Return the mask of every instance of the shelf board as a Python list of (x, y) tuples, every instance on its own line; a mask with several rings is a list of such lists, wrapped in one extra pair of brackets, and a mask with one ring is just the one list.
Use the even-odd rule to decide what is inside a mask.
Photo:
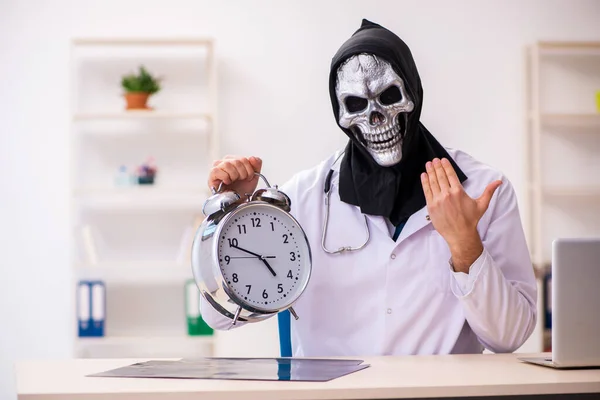
[(147, 185), (139, 185), (131, 187), (96, 189), (81, 188), (75, 191), (73, 195), (80, 202), (82, 207), (101, 209), (160, 209), (164, 208), (187, 209), (192, 208), (201, 211), (204, 202), (211, 193), (208, 188), (203, 189), (193, 188), (172, 188)]
[(594, 41), (540, 41), (538, 44), (540, 48), (547, 49), (593, 49), (600, 50), (600, 42)]
[(113, 186), (103, 187), (99, 186), (95, 187), (79, 187), (75, 189), (74, 194), (79, 195), (91, 196), (95, 195), (102, 196), (110, 195), (127, 196), (149, 196), (175, 194), (182, 194), (187, 195), (191, 194), (200, 195), (207, 195), (211, 191), (203, 186), (162, 186), (159, 184), (151, 184), (147, 185), (139, 184), (128, 186)]
[(183, 335), (163, 336), (116, 336), (94, 337), (76, 337), (75, 346), (78, 357), (105, 358), (141, 358), (149, 357), (172, 358), (212, 356), (214, 347), (214, 335), (192, 336)]
[(210, 113), (190, 112), (184, 112), (160, 110), (129, 110), (131, 111), (99, 112), (79, 113), (73, 114), (73, 121), (88, 121), (111, 120), (115, 120), (156, 119), (193, 119), (210, 121), (212, 117)]
[(72, 42), (74, 45), (99, 46), (172, 46), (176, 45), (193, 46), (208, 46), (213, 45), (214, 40), (209, 37), (203, 37), (195, 38), (191, 37), (171, 38), (127, 38), (123, 37), (103, 38), (87, 38), (82, 37), (78, 38), (74, 38)]
[(594, 198), (600, 198), (600, 187), (591, 187), (583, 186), (579, 187), (573, 186), (574, 187), (562, 186), (558, 186), (554, 187), (546, 187), (542, 189), (542, 193), (547, 196), (556, 197), (567, 197)]
[(115, 336), (93, 337), (77, 337), (77, 341), (79, 345), (139, 345), (150, 344), (154, 345), (158, 344), (199, 345), (211, 345), (214, 341), (214, 335), (209, 335), (189, 336), (185, 335), (177, 336), (176, 335), (170, 336), (164, 335), (166, 336)]
[(186, 280), (193, 279), (193, 275), (191, 266), (173, 261), (126, 261), (122, 262), (100, 262), (96, 264), (92, 264), (80, 263), (75, 266), (75, 270), (79, 279), (100, 279), (110, 283), (127, 283), (143, 285), (160, 283), (163, 284), (184, 284)]
[(584, 56), (600, 56), (600, 42), (584, 41), (543, 41), (538, 43), (538, 47), (542, 55), (549, 55), (553, 56), (557, 55), (562, 56), (571, 56), (575, 55)]
[(542, 114), (541, 118), (541, 122), (545, 125), (554, 126), (566, 126), (570, 127), (583, 126), (583, 127), (590, 126), (600, 126), (600, 113), (595, 114)]

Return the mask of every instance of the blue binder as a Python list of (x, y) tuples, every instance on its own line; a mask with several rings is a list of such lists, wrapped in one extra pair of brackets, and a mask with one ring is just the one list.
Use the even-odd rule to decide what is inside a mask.
[(547, 331), (552, 329), (552, 275), (549, 271), (548, 273), (544, 275), (543, 281), (544, 285), (544, 299), (543, 303), (544, 307), (544, 327)]
[(92, 336), (92, 330), (90, 326), (91, 318), (91, 289), (89, 283), (86, 281), (79, 281), (77, 288), (77, 308), (78, 330), (78, 336), (81, 337)]
[(78, 283), (77, 294), (78, 337), (100, 337), (104, 336), (106, 307), (106, 290), (104, 282), (100, 281), (87, 281), (83, 280)]

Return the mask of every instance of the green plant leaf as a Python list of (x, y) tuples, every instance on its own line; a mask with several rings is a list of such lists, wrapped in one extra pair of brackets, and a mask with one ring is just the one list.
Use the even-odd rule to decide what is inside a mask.
[(155, 77), (142, 65), (139, 65), (139, 74), (132, 74), (124, 75), (121, 80), (121, 85), (124, 90), (128, 92), (142, 92), (152, 94), (154, 94), (161, 90), (160, 79)]

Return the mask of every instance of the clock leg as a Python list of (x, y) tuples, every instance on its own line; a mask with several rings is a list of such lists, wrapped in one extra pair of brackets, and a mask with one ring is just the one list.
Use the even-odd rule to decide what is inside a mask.
[(293, 308), (294, 307), (290, 307), (289, 310), (292, 316), (297, 320), (299, 319), (298, 315), (297, 314)]
[(242, 307), (238, 307), (235, 313), (232, 323), (232, 325), (234, 325), (236, 324), (242, 310)]

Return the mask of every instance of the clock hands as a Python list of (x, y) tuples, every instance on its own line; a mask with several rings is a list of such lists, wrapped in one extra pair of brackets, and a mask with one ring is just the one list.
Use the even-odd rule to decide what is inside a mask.
[(231, 247), (238, 249), (247, 253), (251, 254), (256, 257), (262, 259), (262, 256), (260, 255), (245, 249), (241, 248), (236, 245), (231, 245)]
[(274, 276), (276, 276), (276, 273), (275, 272), (270, 265), (265, 259), (261, 257), (261, 261), (265, 264), (272, 274)]
[[(256, 258), (258, 257), (252, 256), (231, 256), (228, 258), (233, 259), (245, 259)], [(268, 259), (272, 259), (277, 257), (275, 256), (264, 256), (261, 258)]]
[(266, 260), (266, 258), (275, 258), (275, 256), (263, 256), (250, 251), (239, 247), (236, 245), (232, 245), (231, 247), (238, 249), (245, 252), (253, 255), (258, 258), (265, 264), (272, 274), (274, 276), (276, 276), (276, 274), (272, 267), (270, 265)]

